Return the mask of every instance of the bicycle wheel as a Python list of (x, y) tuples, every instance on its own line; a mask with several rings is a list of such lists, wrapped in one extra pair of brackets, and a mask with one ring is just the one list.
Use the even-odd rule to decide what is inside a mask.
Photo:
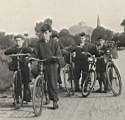
[(15, 71), (13, 77), (14, 81), (13, 86), (13, 95), (15, 108), (18, 108), (22, 106), (23, 104), (23, 87), (21, 78), (21, 74), (20, 71)]
[(106, 72), (107, 76), (108, 84), (109, 89), (111, 89), (114, 96), (119, 96), (121, 94), (122, 88), (122, 83), (120, 74), (118, 69), (114, 63), (110, 62), (109, 62), (106, 67)]
[(41, 114), (42, 110), (43, 96), (43, 78), (40, 76), (38, 76), (35, 80), (33, 88), (32, 103), (33, 101), (33, 108), (35, 116), (39, 116)]
[(88, 73), (84, 82), (82, 86), (81, 85), (82, 96), (85, 97), (89, 96), (95, 84), (96, 78), (96, 72), (93, 70), (92, 70), (89, 72)]
[(74, 95), (74, 90), (75, 92), (74, 86), (74, 82), (73, 75), (74, 77), (73, 72), (73, 71), (70, 65), (67, 65), (63, 72), (64, 78), (64, 83), (65, 89), (68, 95), (71, 96), (69, 95)]

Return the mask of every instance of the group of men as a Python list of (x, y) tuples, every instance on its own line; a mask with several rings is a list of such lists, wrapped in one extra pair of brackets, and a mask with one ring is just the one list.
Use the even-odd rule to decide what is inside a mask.
[[(59, 44), (59, 35), (57, 32), (53, 32), (52, 26), (48, 24), (44, 23), (37, 32), (38, 40), (34, 48), (35, 49), (33, 49), (29, 47), (23, 46), (24, 41), (25, 41), (24, 37), (20, 36), (16, 36), (15, 38), (16, 44), (14, 47), (10, 48), (5, 51), (5, 55), (7, 55), (17, 53), (29, 53), (35, 57), (41, 59), (50, 59), (48, 60), (50, 61), (45, 64), (46, 68), (45, 73), (47, 77), (45, 77), (45, 78), (47, 82), (48, 89), (49, 99), (53, 101), (53, 109), (57, 109), (59, 107), (58, 104), (58, 99), (59, 101), (57, 90), (57, 85), (58, 81), (61, 87), (62, 82), (60, 78), (60, 70), (62, 66), (63, 68), (66, 63), (64, 62), (62, 58), (71, 52), (75, 52), (73, 60), (74, 64), (74, 73), (75, 81), (74, 79), (75, 85), (75, 91), (80, 91), (79, 80), (82, 73), (82, 79), (81, 86), (83, 85), (88, 69), (89, 64), (88, 61), (88, 57), (86, 53), (86, 52), (90, 52), (93, 56), (94, 55), (101, 58), (97, 60), (97, 64), (96, 68), (100, 87), (97, 92), (103, 92), (102, 86), (102, 82), (104, 86), (104, 92), (107, 92), (107, 88), (105, 76), (105, 71), (106, 71), (105, 67), (105, 62), (102, 56), (105, 54), (105, 40), (101, 38), (99, 38), (99, 43), (101, 44), (95, 45), (90, 43), (86, 43), (86, 34), (83, 32), (79, 34), (81, 40), (80, 44), (69, 47), (69, 49), (66, 49)], [(26, 61), (23, 57), (23, 60), (21, 60), (21, 69), (24, 87), (24, 101), (30, 102), (31, 98), (30, 92), (26, 91), (30, 91), (28, 85), (30, 81), (31, 83), (29, 72), (29, 68), (27, 63), (26, 65)], [(13, 70), (16, 70), (17, 65), (16, 64), (15, 60), (17, 59), (13, 58)], [(56, 60), (52, 59), (55, 58), (60, 58)], [(18, 100), (18, 95), (17, 98)]]

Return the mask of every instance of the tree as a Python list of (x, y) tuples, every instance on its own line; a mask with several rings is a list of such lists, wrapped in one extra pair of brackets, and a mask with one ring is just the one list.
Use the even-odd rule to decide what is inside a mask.
[(60, 41), (64, 47), (72, 45), (76, 44), (75, 43), (74, 37), (71, 35), (67, 29), (62, 29), (59, 34), (60, 38)]
[(125, 26), (125, 19), (123, 19), (122, 23), (121, 21), (121, 26)]
[(5, 33), (1, 32), (0, 33), (0, 49), (5, 49), (14, 45), (14, 43), (13, 39), (14, 35), (6, 35)]
[(100, 37), (106, 40), (112, 40), (113, 34), (114, 33), (110, 30), (104, 28), (104, 27), (99, 26), (97, 27), (93, 30), (93, 32), (91, 38), (92, 43), (93, 42), (96, 42), (99, 37)]

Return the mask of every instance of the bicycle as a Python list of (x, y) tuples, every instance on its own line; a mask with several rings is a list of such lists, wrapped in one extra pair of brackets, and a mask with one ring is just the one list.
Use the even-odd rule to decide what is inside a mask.
[(73, 67), (72, 54), (73, 53), (70, 53), (70, 56), (69, 60), (70, 58), (70, 63), (65, 65), (64, 70), (63, 68), (63, 73), (64, 77), (63, 75), (64, 79), (64, 86), (66, 91), (69, 96), (72, 95), (74, 95), (75, 90), (74, 83), (74, 78)]
[[(39, 72), (37, 76), (34, 81), (33, 86), (32, 93), (31, 97), (32, 95), (32, 101), (33, 109), (35, 116), (39, 116), (40, 115), (42, 111), (43, 95), (44, 91), (43, 93), (43, 87), (45, 83), (43, 70), (43, 64), (46, 60), (47, 59), (41, 60), (34, 58), (29, 57), (29, 63), (31, 63), (33, 61), (37, 61), (39, 65)], [(13, 54), (8, 56), (12, 57), (16, 57), (17, 59), (17, 69), (18, 70), (14, 71), (13, 80), (14, 80), (13, 85), (13, 95), (15, 108), (18, 108), (22, 106), (23, 104), (23, 93), (24, 95), (23, 91), (24, 87), (22, 83), (21, 73), (20, 60), (20, 56), (23, 57), (28, 57), (29, 55), (30, 54), (25, 54), (22, 53), (18, 54)]]
[(12, 76), (13, 82), (13, 86), (12, 84), (13, 88), (13, 95), (12, 95), (14, 99), (14, 102), (15, 108), (18, 108), (22, 106), (23, 104), (23, 96), (24, 98), (23, 94), (24, 95), (23, 91), (24, 89), (24, 85), (22, 84), (21, 71), (20, 61), (20, 57), (25, 57), (29, 55), (30, 54), (25, 54), (21, 53), (17, 54), (12, 54), (7, 56), (14, 57), (17, 59), (17, 67), (13, 74), (13, 78)]
[(47, 75), (43, 73), (45, 72), (43, 71), (46, 71), (46, 63), (49, 63), (51, 60), (56, 61), (61, 58), (63, 57), (59, 57), (53, 56), (53, 57), (49, 59), (45, 59), (41, 60), (36, 58), (32, 58), (28, 59), (32, 62), (33, 61), (37, 61), (38, 63), (39, 68), (37, 69), (39, 69), (39, 73), (36, 77), (34, 81), (32, 96), (33, 109), (34, 111), (35, 116), (39, 116), (40, 115), (42, 111), (43, 100), (44, 96), (46, 101), (45, 103), (46, 105), (49, 99), (48, 96), (47, 82), (45, 78), (47, 78)]
[(92, 57), (94, 56), (89, 53), (87, 53), (89, 57), (88, 58), (89, 65), (89, 69), (88, 69), (86, 77), (82, 85), (81, 84), (81, 88), (82, 96), (85, 97), (89, 96), (92, 91), (96, 81), (96, 70), (95, 72), (96, 68), (96, 61), (95, 57)]
[(119, 96), (121, 94), (122, 88), (122, 82), (120, 73), (117, 67), (113, 61), (111, 53), (109, 50), (106, 51), (107, 55), (106, 54), (107, 58), (106, 71), (106, 74), (108, 82), (108, 86), (109, 88), (107, 89), (111, 89), (112, 92), (114, 96)]
[(39, 68), (37, 69), (39, 69), (39, 73), (38, 74), (34, 80), (32, 94), (32, 100), (33, 108), (35, 116), (39, 116), (41, 114), (42, 110), (43, 100), (45, 94), (45, 98), (46, 100), (48, 99), (47, 92), (47, 81), (45, 80), (44, 69), (45, 69), (44, 62), (48, 60), (47, 59), (39, 60), (41, 59), (34, 58), (30, 58), (30, 62), (35, 61), (39, 62), (38, 63)]

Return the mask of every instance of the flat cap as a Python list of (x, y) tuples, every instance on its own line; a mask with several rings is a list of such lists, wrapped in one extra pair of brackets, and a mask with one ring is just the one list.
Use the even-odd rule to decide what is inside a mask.
[(81, 36), (85, 36), (86, 35), (85, 32), (81, 32), (79, 35)]

